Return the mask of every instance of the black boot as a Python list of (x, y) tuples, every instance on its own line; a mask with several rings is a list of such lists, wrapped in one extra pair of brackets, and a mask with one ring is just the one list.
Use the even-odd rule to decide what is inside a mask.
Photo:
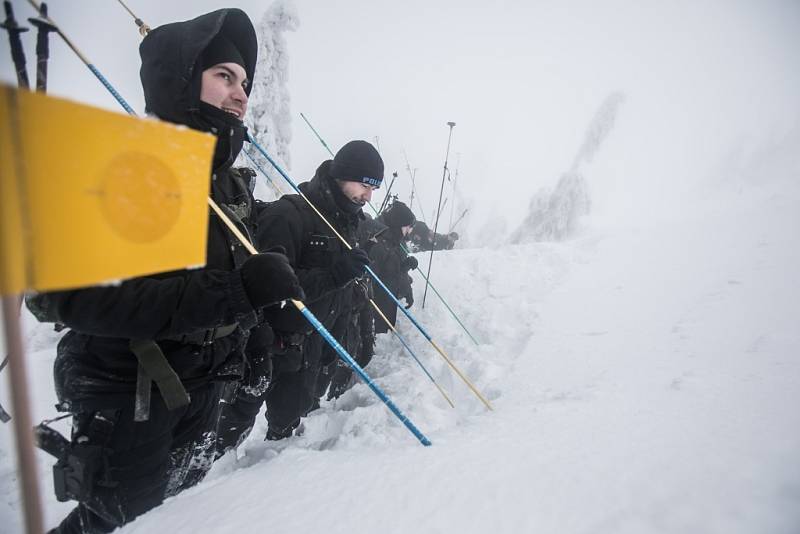
[(265, 440), (272, 441), (276, 441), (287, 438), (292, 436), (295, 428), (299, 425), (300, 421), (299, 419), (284, 429), (276, 429), (269, 425), (265, 438)]
[(121, 525), (112, 524), (107, 522), (89, 510), (84, 505), (80, 504), (56, 527), (46, 534), (93, 534), (110, 533)]

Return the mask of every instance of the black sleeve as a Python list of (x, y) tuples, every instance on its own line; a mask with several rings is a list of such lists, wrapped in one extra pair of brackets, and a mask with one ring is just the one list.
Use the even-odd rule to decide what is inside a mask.
[(247, 298), (239, 272), (214, 269), (202, 269), (194, 271), (181, 271), (167, 276), (134, 278), (115, 286), (43, 293), (28, 298), (28, 306), (37, 318), (46, 321), (59, 322), (76, 331), (92, 335), (141, 339), (156, 339), (168, 336), (180, 335), (236, 322), (255, 313)]
[(333, 291), (339, 289), (334, 280), (330, 270), (318, 268), (304, 269), (297, 266), (302, 252), (303, 242), (303, 223), (301, 214), (289, 200), (280, 200), (263, 206), (258, 215), (258, 228), (257, 245), (259, 251), (265, 251), (273, 247), (280, 246), (286, 250), (286, 255), (295, 272), (306, 295), (306, 304), (311, 303)]
[(370, 248), (369, 254), (372, 268), (387, 285), (397, 277), (398, 267), (395, 255), (387, 246), (386, 243), (380, 241)]
[(266, 322), (261, 322), (250, 331), (250, 335), (246, 344), (245, 353), (248, 358), (264, 357), (270, 350), (274, 341), (274, 333), (270, 325)]
[(454, 243), (450, 239), (448, 235), (436, 233), (432, 241), (432, 249), (436, 251), (443, 250), (449, 250), (453, 248)]
[(404, 283), (408, 273), (402, 267), (403, 256), (398, 249), (394, 247), (389, 243), (380, 240), (370, 251), (370, 257), (374, 265), (373, 269), (386, 286), (388, 287), (397, 298), (403, 298), (405, 289), (408, 284)]

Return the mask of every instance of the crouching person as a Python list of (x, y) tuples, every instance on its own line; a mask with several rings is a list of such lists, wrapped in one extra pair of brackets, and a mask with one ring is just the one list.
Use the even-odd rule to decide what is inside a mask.
[[(29, 308), (39, 320), (61, 323), (69, 329), (59, 343), (53, 371), (60, 410), (73, 413), (72, 439), (54, 469), (58, 500), (78, 499), (79, 504), (52, 533), (98, 533), (111, 531), (160, 504), (163, 500), (202, 479), (213, 459), (220, 392), (225, 381), (240, 379), (244, 347), (251, 329), (258, 324), (262, 308), (287, 298), (303, 298), (299, 283), (284, 254), (270, 253), (251, 256), (213, 213), (208, 228), (207, 265), (201, 269), (178, 271), (128, 280), (118, 285), (38, 294), (27, 299)], [(244, 116), (257, 55), (256, 34), (244, 11), (228, 9), (154, 29), (141, 43), (141, 75), (147, 110), (161, 119), (217, 135), (212, 174), (211, 195), (241, 230), (253, 234), (251, 173), (231, 167), (245, 140)]]

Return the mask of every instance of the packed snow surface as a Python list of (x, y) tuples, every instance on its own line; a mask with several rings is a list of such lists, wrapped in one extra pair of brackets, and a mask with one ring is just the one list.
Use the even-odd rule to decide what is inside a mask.
[[(489, 412), (409, 321), (401, 317), (398, 328), (457, 407), (451, 409), (397, 340), (381, 335), (369, 373), (434, 444), (423, 448), (363, 383), (306, 418), (301, 435), (277, 443), (263, 441), (264, 418), (238, 452), (218, 461), (206, 481), (121, 529), (125, 533), (325, 532), (329, 534), (385, 532), (720, 533), (797, 533), (800, 529), (800, 334), (796, 306), (800, 299), (800, 189), (793, 180), (726, 188), (687, 200), (677, 210), (654, 210), (652, 217), (589, 218), (570, 241), (436, 252), (431, 280), (481, 344), (476, 347), (431, 291), (422, 310), (423, 279), (417, 278), (414, 315), (495, 408)], [(51, 367), (57, 335), (25, 316), (36, 420), (54, 415)], [(11, 426), (0, 426), (0, 522), (5, 533), (22, 531)], [(51, 458), (39, 452), (40, 476), (45, 495), (47, 526), (54, 526), (72, 507), (52, 497)], [(7, 383), (3, 384), (3, 401), (8, 408)], [(429, 254), (418, 255), (424, 268)]]

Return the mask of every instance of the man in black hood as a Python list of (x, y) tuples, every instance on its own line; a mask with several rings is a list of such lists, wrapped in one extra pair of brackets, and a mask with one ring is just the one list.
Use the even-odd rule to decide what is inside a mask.
[[(359, 287), (353, 282), (363, 276), (369, 261), (367, 253), (358, 248), (347, 249), (336, 233), (355, 248), (357, 227), (364, 217), (362, 208), (381, 184), (384, 170), (383, 162), (375, 147), (364, 141), (351, 141), (339, 150), (334, 159), (323, 162), (312, 179), (299, 185), (300, 192), (319, 210), (320, 215), (298, 194), (286, 195), (274, 202), (258, 206), (258, 250), (266, 250), (272, 247), (284, 248), (306, 294), (308, 307), (337, 339), (342, 340), (354, 312), (353, 302), (363, 291), (363, 284)], [(267, 404), (268, 439), (279, 439), (290, 436), (302, 417), (315, 407), (322, 392), (318, 391), (318, 379), (321, 370), (332, 363), (336, 357), (335, 352), (323, 350), (324, 340), (293, 307), (265, 310), (276, 337), (270, 353), (272, 364), (272, 378), (267, 391), (240, 388), (234, 403), (223, 407), (219, 431), (222, 449), (234, 447), (250, 432), (262, 402)], [(329, 227), (323, 220), (320, 214), (334, 227)], [(264, 383), (263, 375), (254, 381)]]
[[(265, 338), (264, 334), (250, 336), (252, 330), (264, 330), (262, 309), (288, 298), (305, 298), (285, 255), (274, 253), (251, 255), (213, 213), (208, 228), (207, 263), (204, 269), (185, 270), (130, 279), (114, 287), (97, 287), (40, 294), (28, 299), (28, 307), (40, 320), (61, 323), (70, 329), (59, 342), (54, 372), (60, 410), (73, 413), (72, 443), (54, 468), (57, 498), (80, 503), (52, 533), (108, 533), (161, 503), (164, 498), (200, 481), (211, 464), (220, 396), (224, 383), (241, 379), (246, 342)], [(245, 138), (244, 115), (256, 61), (256, 34), (248, 17), (239, 9), (226, 9), (152, 30), (141, 44), (141, 75), (147, 111), (164, 120), (215, 134), (217, 141), (212, 171), (211, 197), (245, 234), (256, 235), (256, 222), (252, 215), (252, 171), (231, 168)]]

